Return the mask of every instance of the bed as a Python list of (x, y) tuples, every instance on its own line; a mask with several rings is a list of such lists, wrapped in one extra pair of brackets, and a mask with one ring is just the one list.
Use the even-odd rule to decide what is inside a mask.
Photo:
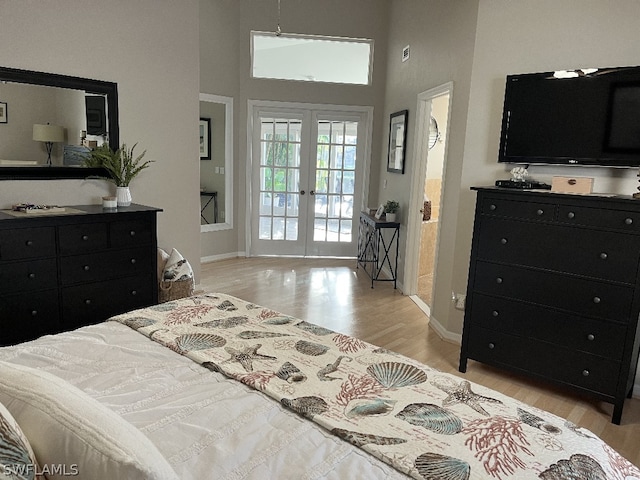
[(119, 315), (110, 321), (0, 349), (0, 401), (18, 430), (13, 445), (23, 446), (39, 465), (20, 477), (16, 468), (4, 469), (7, 478), (46, 478), (137, 479), (238, 479), (245, 478), (372, 479), (381, 478), (494, 479), (625, 479), (640, 478), (640, 471), (592, 433), (560, 418), (453, 375), (446, 374), (398, 354), (287, 315), (222, 293), (199, 295)]

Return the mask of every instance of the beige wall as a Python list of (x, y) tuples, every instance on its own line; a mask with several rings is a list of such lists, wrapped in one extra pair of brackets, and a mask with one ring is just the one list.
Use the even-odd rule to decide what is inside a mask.
[[(437, 284), (430, 313), (445, 329), (449, 329), (451, 288), (455, 272), (451, 269), (457, 255), (462, 255), (455, 247), (459, 196), (467, 123), (467, 115), (474, 48), (478, 1), (454, 2), (443, 0), (393, 0), (391, 4), (386, 91), (384, 114), (385, 132), (380, 138), (382, 153), (377, 161), (380, 174), (377, 196), (379, 203), (389, 199), (397, 199), (401, 205), (400, 279), (404, 279), (404, 265), (409, 198), (415, 162), (413, 156), (414, 134), (418, 94), (446, 83), (453, 82), (453, 89), (448, 140), (448, 160), (446, 165), (439, 225), (441, 238), (436, 269)], [(386, 147), (388, 140), (388, 121), (390, 113), (409, 108), (409, 131), (407, 149), (407, 163), (404, 175), (386, 172)], [(406, 62), (401, 62), (401, 51), (405, 45), (410, 45), (410, 59)], [(468, 261), (468, 251), (463, 254)]]
[[(159, 214), (158, 232), (159, 245), (166, 248), (175, 247), (188, 258), (198, 277), (200, 272), (199, 215), (198, 176), (198, 144), (197, 140), (199, 64), (198, 51), (198, 0), (182, 0), (178, 2), (166, 0), (111, 0), (107, 2), (98, 0), (3, 0), (0, 5), (3, 26), (0, 30), (0, 65), (4, 66), (106, 80), (118, 83), (121, 141), (130, 145), (139, 141), (138, 149), (147, 149), (147, 158), (155, 160), (154, 164), (132, 181), (131, 188), (134, 202), (158, 207), (165, 210)], [(112, 185), (102, 181), (66, 180), (48, 181), (0, 181), (0, 208), (6, 208), (16, 201), (32, 201), (38, 203), (78, 204), (97, 203), (101, 196), (113, 190)]]

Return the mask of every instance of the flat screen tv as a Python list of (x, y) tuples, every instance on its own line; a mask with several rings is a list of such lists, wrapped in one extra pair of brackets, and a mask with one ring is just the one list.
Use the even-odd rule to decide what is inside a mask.
[(619, 167), (640, 167), (640, 67), (619, 67), (511, 75), (507, 76), (498, 162), (529, 164), (587, 165)]

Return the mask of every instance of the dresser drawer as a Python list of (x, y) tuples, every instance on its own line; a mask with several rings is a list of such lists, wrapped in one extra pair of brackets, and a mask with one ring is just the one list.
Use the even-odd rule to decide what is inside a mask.
[(67, 225), (59, 227), (59, 248), (60, 254), (71, 254), (87, 252), (93, 252), (106, 249), (108, 244), (107, 227), (107, 223), (85, 223), (87, 224)]
[(478, 234), (479, 239), (477, 255), (480, 259), (513, 264), (532, 266), (632, 284), (636, 281), (640, 259), (640, 239), (635, 235), (603, 231), (586, 231), (568, 226), (540, 224), (487, 217), (483, 219)]
[(0, 230), (0, 260), (14, 260), (44, 257), (52, 257), (56, 255), (55, 234), (55, 229), (52, 227), (43, 227), (39, 228), (22, 228), (7, 230)]
[(33, 293), (12, 295), (0, 297), (0, 345), (8, 345), (33, 339), (48, 333), (56, 333), (60, 327), (59, 316), (58, 289), (43, 290)]
[(601, 227), (634, 233), (640, 233), (640, 213), (636, 212), (621, 210), (613, 210), (571, 205), (559, 205), (558, 221), (572, 225), (591, 226)]
[(627, 333), (627, 329), (625, 325), (585, 318), (552, 310), (547, 308), (511, 300), (479, 294), (474, 294), (469, 300), (473, 325), (500, 332), (522, 337), (535, 339), (618, 361), (622, 359)]
[(557, 273), (520, 267), (509, 266), (480, 261), (476, 262), (474, 292), (486, 293), (565, 310), (576, 314), (611, 320), (627, 324), (631, 318), (631, 309), (634, 289), (623, 285), (591, 280)]
[(55, 288), (57, 284), (57, 262), (55, 258), (48, 259), (5, 263), (0, 266), (0, 294), (5, 294), (16, 293), (22, 291), (37, 291), (49, 288)]
[(487, 215), (494, 215), (502, 217), (507, 217), (545, 221), (551, 221), (555, 218), (556, 205), (552, 203), (518, 201), (502, 198), (489, 196), (483, 198), (481, 206), (481, 213)]
[(114, 315), (153, 304), (157, 302), (157, 298), (153, 299), (153, 278), (149, 275), (122, 278), (105, 282), (99, 282), (62, 288), (63, 329), (69, 329), (76, 328), (83, 325), (101, 322)]
[(554, 379), (563, 383), (607, 395), (614, 396), (620, 372), (620, 364), (615, 361), (575, 351), (552, 344), (514, 336), (473, 326), (471, 330), (468, 349), (471, 357), (490, 364), (506, 366), (528, 372), (546, 378)]
[(63, 285), (68, 285), (130, 276), (148, 272), (152, 267), (152, 260), (149, 247), (126, 250), (128, 251), (110, 251), (101, 253), (70, 256), (61, 258), (61, 281)]
[(119, 221), (111, 223), (110, 238), (112, 247), (124, 247), (142, 245), (146, 245), (151, 243), (153, 234), (152, 229), (152, 225), (149, 221), (135, 220), (129, 221)]

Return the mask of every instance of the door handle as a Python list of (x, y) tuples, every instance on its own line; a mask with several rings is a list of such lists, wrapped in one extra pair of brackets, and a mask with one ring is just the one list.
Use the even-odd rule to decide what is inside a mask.
[(305, 195), (306, 191), (305, 193), (305, 190), (301, 190), (300, 193), (301, 195)]
[(309, 194), (312, 196), (315, 195), (315, 191), (314, 190), (310, 190)]

